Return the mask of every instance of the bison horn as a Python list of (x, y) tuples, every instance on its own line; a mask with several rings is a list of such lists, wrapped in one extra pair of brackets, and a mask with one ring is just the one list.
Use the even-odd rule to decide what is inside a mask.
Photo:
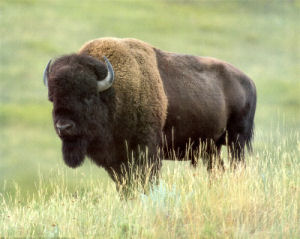
[(112, 85), (114, 81), (114, 71), (112, 66), (108, 59), (104, 56), (104, 58), (107, 68), (107, 75), (104, 80), (98, 81), (97, 87), (98, 85), (98, 91), (100, 92), (104, 91), (112, 86)]
[(44, 69), (43, 80), (45, 86), (48, 87), (48, 75), (50, 67), (52, 60), (50, 60), (47, 65), (45, 71)]

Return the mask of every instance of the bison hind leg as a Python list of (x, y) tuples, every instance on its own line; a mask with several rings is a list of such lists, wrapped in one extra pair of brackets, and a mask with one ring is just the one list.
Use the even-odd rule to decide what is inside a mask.
[(228, 132), (227, 143), (231, 167), (236, 168), (238, 164), (242, 163), (244, 166), (245, 162), (245, 147), (246, 149), (246, 146), (251, 153), (252, 149), (251, 141), (253, 137), (253, 120), (251, 121), (240, 121), (239, 123), (235, 122), (229, 124), (228, 128)]
[(228, 138), (228, 148), (229, 152), (230, 166), (235, 169), (237, 166), (237, 165), (241, 163), (244, 164), (245, 158), (245, 148), (246, 142), (244, 136), (240, 134), (231, 134)]
[(220, 153), (222, 144), (215, 142), (211, 140), (205, 152), (206, 153), (207, 163), (207, 169), (210, 173), (214, 168), (221, 169), (223, 172), (224, 170), (224, 163), (222, 159), (221, 158)]
[(198, 152), (198, 157), (193, 157), (191, 160), (192, 166), (196, 167), (199, 156), (201, 157), (203, 162), (206, 166), (208, 171), (210, 172), (215, 168), (222, 169), (220, 170), (224, 171), (224, 163), (220, 156), (220, 153), (222, 144), (221, 140), (216, 142), (212, 140), (200, 140), (199, 145), (197, 150)]

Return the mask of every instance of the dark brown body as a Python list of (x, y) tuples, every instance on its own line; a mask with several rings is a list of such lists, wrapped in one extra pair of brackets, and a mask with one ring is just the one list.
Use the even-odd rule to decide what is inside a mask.
[(209, 157), (217, 156), (221, 146), (226, 144), (226, 139), (230, 149), (233, 160), (243, 160), (244, 154), (244, 149), (246, 144), (250, 147), (251, 140), (253, 133), (253, 123), (256, 104), (256, 92), (254, 84), (246, 75), (228, 63), (212, 58), (177, 54), (164, 52), (160, 50), (156, 50), (158, 64), (166, 95), (168, 99), (168, 109), (166, 122), (164, 128), (164, 132), (168, 145), (168, 149), (174, 147), (179, 159), (186, 154), (185, 150), (189, 141), (192, 143), (192, 148), (197, 149), (202, 141), (204, 145), (203, 149), (207, 152), (206, 156)]
[[(253, 133), (254, 118), (256, 103), (256, 92), (254, 84), (249, 78), (230, 64), (211, 58), (200, 57), (170, 53), (159, 50), (144, 42), (134, 39), (101, 38), (87, 43), (80, 49), (78, 54), (64, 56), (56, 60), (46, 72), (49, 88), (49, 98), (53, 103), (53, 117), (56, 130), (62, 139), (64, 161), (71, 167), (78, 167), (83, 162), (85, 155), (91, 158), (96, 164), (105, 168), (114, 180), (118, 181), (127, 174), (132, 157), (138, 159), (142, 156), (139, 165), (143, 169), (145, 162), (153, 166), (151, 173), (156, 175), (161, 166), (161, 158), (170, 158), (170, 151), (175, 152), (176, 159), (181, 159), (187, 155), (187, 144), (191, 145), (192, 150), (188, 157), (195, 166), (198, 158), (192, 153), (198, 151), (207, 164), (208, 169), (212, 169), (215, 158), (222, 165), (219, 153), (222, 145), (228, 144), (232, 163), (243, 161), (245, 146), (250, 147)], [(115, 74), (114, 82), (111, 87), (101, 93), (97, 91), (97, 83), (103, 80), (107, 72), (102, 56), (107, 56), (113, 67)], [(62, 133), (56, 127), (67, 122), (70, 127)]]

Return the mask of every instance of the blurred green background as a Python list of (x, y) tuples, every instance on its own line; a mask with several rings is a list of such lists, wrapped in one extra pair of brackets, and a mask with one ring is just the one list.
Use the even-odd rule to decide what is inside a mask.
[[(280, 138), (269, 140), (274, 130), (287, 134), (300, 129), (300, 61), (299, 22), (300, 5), (299, 1), (244, 0), (225, 1), (187, 1), (145, 0), (121, 1), (34, 0), (0, 0), (0, 141), (0, 192), (9, 191), (15, 182), (21, 185), (22, 191), (32, 190), (40, 174), (46, 177), (58, 168), (66, 168), (61, 157), (60, 142), (53, 129), (51, 115), (51, 105), (47, 100), (47, 91), (42, 81), (43, 71), (50, 58), (77, 51), (84, 42), (96, 38), (108, 36), (138, 38), (164, 50), (219, 58), (229, 62), (239, 68), (253, 79), (257, 87), (258, 97), (256, 120), (256, 130), (260, 132), (255, 139), (254, 150), (259, 150), (262, 141), (270, 140), (274, 145)], [(70, 179), (77, 177), (83, 172), (109, 180), (104, 171), (93, 165), (87, 159), (84, 166), (76, 170), (66, 169)]]

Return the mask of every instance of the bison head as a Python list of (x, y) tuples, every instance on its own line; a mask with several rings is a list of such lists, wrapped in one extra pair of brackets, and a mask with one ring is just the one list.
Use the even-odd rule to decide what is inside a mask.
[(44, 77), (44, 83), (48, 88), (48, 98), (53, 104), (53, 117), (54, 127), (62, 142), (62, 147), (63, 157), (66, 164), (71, 167), (77, 167), (82, 164), (85, 156), (89, 151), (93, 151), (93, 144), (97, 144), (97, 148), (106, 147), (109, 141), (110, 109), (112, 91), (108, 89), (112, 86), (114, 79), (114, 71), (108, 59), (104, 57), (105, 63), (90, 56), (77, 54), (73, 54), (58, 58), (54, 61), (50, 60), (45, 70)]

